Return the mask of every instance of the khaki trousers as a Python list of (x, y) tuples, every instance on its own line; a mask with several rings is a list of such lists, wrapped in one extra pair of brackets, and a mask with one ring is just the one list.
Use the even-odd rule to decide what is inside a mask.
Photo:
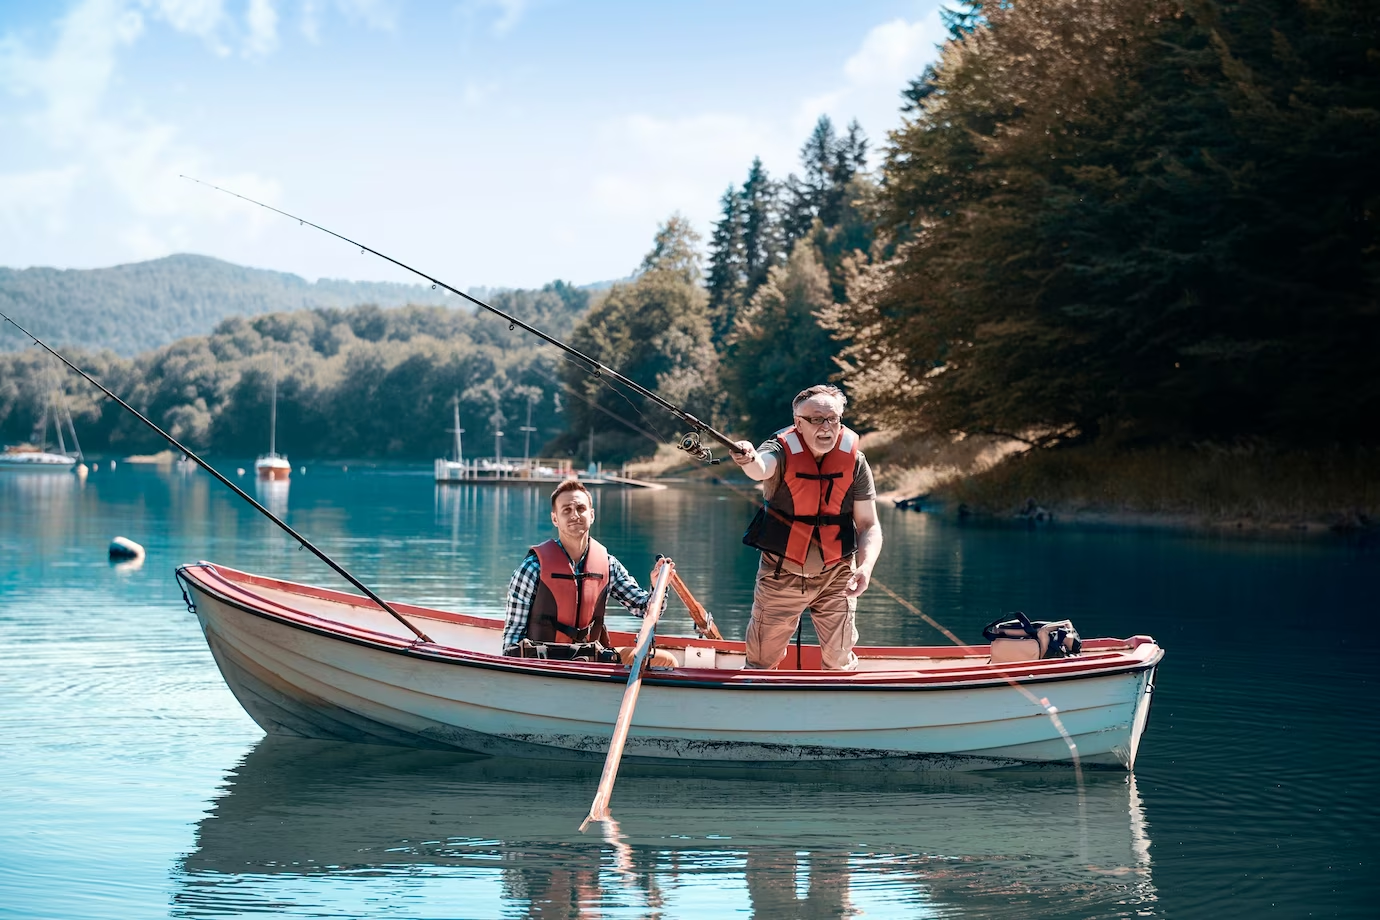
[(774, 567), (763, 565), (759, 568), (750, 620), (745, 637), (748, 668), (767, 669), (775, 667), (784, 656), (804, 610), (810, 609), (812, 623), (819, 638), (824, 669), (854, 670), (858, 660), (852, 652), (858, 638), (855, 621), (856, 599), (846, 597), (844, 593), (852, 573), (851, 563), (845, 562), (814, 576), (805, 576), (782, 571), (779, 576), (774, 574)]

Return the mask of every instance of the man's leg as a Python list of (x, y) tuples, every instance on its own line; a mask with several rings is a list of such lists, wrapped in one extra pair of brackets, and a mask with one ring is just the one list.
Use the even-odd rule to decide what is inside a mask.
[(802, 577), (783, 573), (778, 577), (767, 570), (759, 570), (751, 614), (745, 637), (748, 668), (767, 669), (775, 667), (783, 657), (808, 599), (801, 591)]
[(819, 640), (823, 669), (854, 670), (858, 662), (853, 650), (858, 638), (855, 615), (857, 599), (845, 597), (845, 590), (852, 573), (850, 564), (843, 563), (820, 576), (822, 583), (810, 605), (812, 622)]

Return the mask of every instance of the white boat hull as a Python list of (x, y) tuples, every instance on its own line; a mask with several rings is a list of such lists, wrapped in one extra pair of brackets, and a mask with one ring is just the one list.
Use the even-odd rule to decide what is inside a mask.
[[(1163, 651), (1147, 639), (1095, 666), (1072, 659), (992, 667), (982, 657), (951, 655), (947, 661), (896, 658), (898, 670), (762, 672), (734, 668), (741, 643), (665, 638), (659, 644), (684, 660), (697, 647), (717, 650), (718, 667), (651, 671), (642, 689), (624, 757), (637, 761), (709, 764), (781, 764), (884, 769), (979, 769), (1034, 762), (1132, 767), (1148, 713), (1155, 669)], [(421, 645), (379, 610), (330, 600), (350, 596), (321, 591), (294, 610), (285, 603), (290, 591), (223, 580), (221, 571), (206, 565), (181, 569), (214, 657), (241, 705), (267, 732), (315, 738), (451, 749), (516, 757), (603, 760), (628, 673), (620, 666), (510, 659), (498, 656), (498, 622), (403, 607), (437, 642)]]
[(0, 468), (33, 471), (54, 471), (63, 472), (73, 470), (79, 462), (79, 457), (34, 451), (8, 452), (0, 453)]

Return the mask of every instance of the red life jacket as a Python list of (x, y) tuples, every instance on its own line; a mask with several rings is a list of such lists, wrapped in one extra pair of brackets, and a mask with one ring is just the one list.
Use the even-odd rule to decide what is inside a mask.
[(608, 640), (604, 626), (604, 612), (610, 588), (609, 554), (602, 544), (590, 537), (583, 570), (577, 572), (563, 547), (553, 539), (532, 547), (530, 552), (537, 556), (540, 564), (540, 578), (529, 616), (527, 637), (535, 642), (560, 642), (575, 643)]
[(783, 557), (798, 565), (804, 565), (811, 542), (818, 542), (826, 569), (856, 552), (856, 531), (853, 519), (851, 491), (856, 467), (859, 437), (853, 430), (844, 427), (834, 448), (818, 461), (805, 445), (799, 432), (792, 426), (777, 433), (776, 438), (782, 443), (784, 466), (781, 485), (757, 513), (744, 536), (743, 542), (771, 554)]

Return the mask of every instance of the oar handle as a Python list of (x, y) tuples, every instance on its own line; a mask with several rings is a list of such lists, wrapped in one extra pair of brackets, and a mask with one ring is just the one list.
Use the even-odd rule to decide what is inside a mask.
[(671, 575), (671, 585), (689, 611), (702, 637), (712, 639), (723, 639), (722, 635), (715, 624), (712, 616), (707, 610), (692, 594), (677, 572), (673, 569)]
[(602, 821), (609, 817), (608, 806), (639, 693), (645, 662), (650, 652), (655, 628), (665, 601), (667, 589), (674, 572), (674, 563), (668, 557), (660, 557), (653, 589), (637, 640), (627, 685), (612, 736), (600, 782), (587, 817), (580, 827), (582, 833), (591, 821)]

